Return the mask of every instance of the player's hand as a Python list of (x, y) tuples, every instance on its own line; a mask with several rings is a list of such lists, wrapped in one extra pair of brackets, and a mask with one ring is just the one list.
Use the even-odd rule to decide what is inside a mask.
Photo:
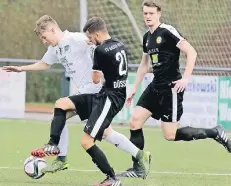
[(18, 66), (4, 66), (3, 65), (2, 70), (5, 70), (7, 72), (22, 72), (22, 67)]
[(126, 106), (127, 108), (131, 106), (131, 103), (134, 96), (136, 92), (136, 89), (133, 87), (130, 92), (128, 96), (127, 97), (126, 102)]
[(177, 93), (182, 92), (183, 92), (187, 85), (188, 85), (189, 79), (185, 78), (183, 78), (176, 81), (171, 82), (176, 85), (174, 86), (173, 90), (176, 91)]

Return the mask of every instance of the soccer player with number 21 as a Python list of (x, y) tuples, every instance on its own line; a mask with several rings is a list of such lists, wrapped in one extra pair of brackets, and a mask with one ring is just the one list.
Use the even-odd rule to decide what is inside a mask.
[[(126, 94), (127, 66), (127, 58), (125, 48), (123, 43), (116, 39), (112, 39), (108, 33), (105, 22), (100, 18), (96, 17), (89, 19), (84, 28), (84, 31), (91, 42), (98, 46), (94, 50), (92, 79), (94, 83), (98, 84), (101, 78), (101, 72), (104, 76), (105, 82), (100, 92), (95, 94), (83, 94), (70, 96), (65, 99), (65, 107), (55, 107), (54, 119), (51, 125), (50, 141), (44, 147), (32, 151), (33, 156), (44, 154), (48, 156), (55, 155), (59, 153), (58, 145), (61, 133), (65, 125), (67, 111), (71, 110), (76, 112), (82, 120), (88, 119), (88, 120), (84, 128), (84, 132), (81, 141), (82, 146), (91, 157), (93, 161), (101, 171), (103, 173), (107, 176), (105, 180), (95, 186), (120, 186), (121, 182), (116, 177), (113, 169), (110, 165), (105, 155), (95, 143), (95, 139), (100, 141), (103, 139), (104, 131), (109, 127), (112, 120), (118, 112), (122, 109), (126, 99)], [(149, 171), (151, 154), (140, 150), (131, 143), (126, 147), (134, 149), (134, 155), (133, 155), (144, 173), (143, 178), (145, 179)]]

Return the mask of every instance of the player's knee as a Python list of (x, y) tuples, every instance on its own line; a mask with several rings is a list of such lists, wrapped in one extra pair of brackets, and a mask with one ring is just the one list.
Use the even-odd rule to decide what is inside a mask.
[(88, 144), (87, 141), (82, 138), (81, 141), (81, 146), (85, 149), (87, 149)]
[(108, 136), (114, 131), (111, 125), (109, 127), (104, 130), (103, 138), (104, 136), (104, 138)]
[(138, 116), (134, 115), (133, 114), (129, 121), (131, 131), (132, 130), (140, 129), (142, 126), (142, 124)]
[(178, 127), (178, 123), (174, 122), (162, 122), (161, 125), (163, 135), (166, 140), (170, 141), (174, 141), (175, 139), (176, 134)]
[(175, 139), (175, 133), (167, 133), (169, 134), (164, 134), (164, 138), (169, 141), (174, 141)]
[(81, 146), (86, 150), (93, 146), (94, 144), (94, 139), (87, 134), (83, 134), (85, 135), (81, 138)]
[(55, 103), (55, 108), (60, 108), (64, 110), (73, 109), (74, 109), (74, 106), (70, 99), (66, 97), (58, 99)]
[(164, 130), (163, 133), (164, 138), (169, 141), (174, 141), (175, 140), (176, 132), (175, 130)]

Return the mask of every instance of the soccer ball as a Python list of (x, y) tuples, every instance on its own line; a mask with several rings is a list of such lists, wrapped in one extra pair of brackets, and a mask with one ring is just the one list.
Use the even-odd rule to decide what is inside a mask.
[(34, 179), (38, 179), (44, 176), (44, 173), (41, 172), (42, 169), (48, 166), (46, 161), (42, 158), (38, 158), (31, 156), (25, 160), (24, 165), (24, 172), (30, 177)]

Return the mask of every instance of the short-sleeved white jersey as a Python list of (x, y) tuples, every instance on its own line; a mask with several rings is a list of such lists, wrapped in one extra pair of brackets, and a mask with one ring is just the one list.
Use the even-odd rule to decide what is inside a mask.
[(83, 93), (94, 93), (98, 92), (101, 88), (101, 84), (94, 84), (92, 81), (92, 77), (91, 75), (93, 63), (92, 60), (92, 55), (94, 51), (95, 46), (87, 44), (87, 38), (84, 33), (72, 32), (66, 31), (64, 31), (64, 36), (59, 43), (55, 46), (49, 46), (47, 52), (43, 55), (42, 61), (50, 65), (55, 63), (59, 63), (63, 65), (67, 73), (72, 79), (78, 90), (84, 90), (84, 86), (92, 87), (92, 92), (90, 88), (86, 88), (87, 92), (80, 92)]

